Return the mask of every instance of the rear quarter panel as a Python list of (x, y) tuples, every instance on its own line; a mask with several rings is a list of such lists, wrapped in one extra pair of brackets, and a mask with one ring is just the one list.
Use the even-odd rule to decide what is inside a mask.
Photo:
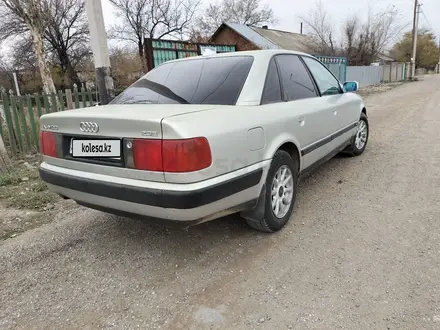
[(213, 161), (211, 167), (197, 172), (181, 174), (177, 173), (165, 173), (166, 182), (184, 183), (201, 181), (235, 171), (271, 159), (278, 148), (285, 142), (293, 142), (300, 148), (294, 135), (286, 129), (291, 118), (280, 115), (276, 116), (270, 114), (264, 106), (221, 106), (216, 109), (165, 118), (162, 122), (163, 139), (176, 139), (203, 136), (207, 138), (210, 144)]

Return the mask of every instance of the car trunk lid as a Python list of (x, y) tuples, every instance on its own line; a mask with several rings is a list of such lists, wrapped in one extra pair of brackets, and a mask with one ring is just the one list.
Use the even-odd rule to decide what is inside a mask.
[(51, 130), (64, 135), (76, 135), (92, 137), (143, 138), (162, 138), (161, 122), (163, 118), (188, 113), (207, 110), (213, 106), (201, 105), (171, 104), (128, 104), (126, 105), (108, 105), (78, 109), (54, 113), (47, 115), (41, 116), (41, 127), (45, 130)]

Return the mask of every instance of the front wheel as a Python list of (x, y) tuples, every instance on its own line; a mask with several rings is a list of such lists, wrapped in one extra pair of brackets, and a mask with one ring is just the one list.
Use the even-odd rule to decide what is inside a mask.
[(345, 150), (352, 156), (358, 156), (362, 154), (365, 150), (368, 142), (369, 136), (369, 126), (368, 117), (363, 113), (361, 113), (361, 116), (357, 126), (357, 130), (355, 135), (352, 138), (350, 146)]

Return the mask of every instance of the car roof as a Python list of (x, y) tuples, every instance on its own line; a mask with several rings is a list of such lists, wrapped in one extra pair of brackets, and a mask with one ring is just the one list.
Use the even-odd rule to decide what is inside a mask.
[(207, 58), (232, 57), (237, 56), (252, 56), (256, 59), (261, 60), (267, 59), (268, 61), (273, 55), (280, 54), (290, 54), (308, 56), (312, 56), (309, 54), (297, 51), (286, 50), (274, 49), (270, 49), (268, 50), (260, 50), (242, 51), (232, 52), (218, 53), (207, 55), (203, 55), (187, 57), (185, 58), (167, 61), (159, 65), (159, 66), (167, 63), (171, 63), (185, 61)]

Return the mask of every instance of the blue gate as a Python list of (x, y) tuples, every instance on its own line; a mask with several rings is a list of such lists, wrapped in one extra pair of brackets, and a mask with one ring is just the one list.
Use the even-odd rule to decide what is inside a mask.
[(314, 55), (317, 59), (323, 63), (343, 84), (346, 80), (347, 70), (347, 60), (345, 57), (325, 56), (318, 55)]

